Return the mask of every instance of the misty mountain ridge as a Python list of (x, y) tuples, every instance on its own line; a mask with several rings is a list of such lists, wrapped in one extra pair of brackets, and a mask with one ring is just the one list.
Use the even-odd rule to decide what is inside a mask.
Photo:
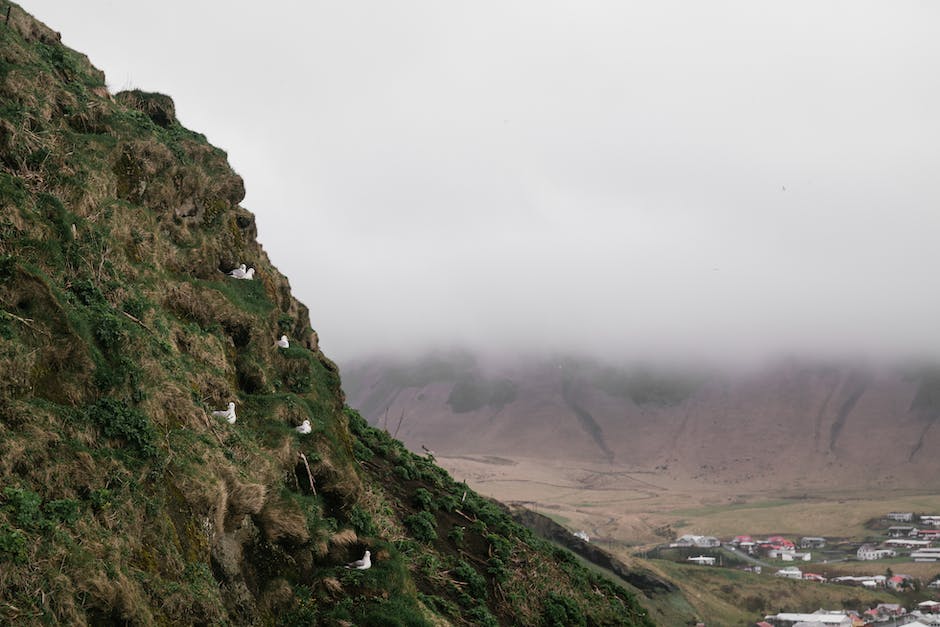
[(829, 484), (862, 487), (869, 484), (923, 488), (935, 481), (940, 462), (931, 452), (940, 442), (940, 431), (934, 426), (940, 416), (940, 367), (924, 364), (899, 367), (794, 358), (776, 361), (754, 370), (615, 364), (585, 357), (478, 358), (468, 351), (433, 352), (411, 361), (380, 358), (349, 363), (344, 367), (344, 388), (351, 402), (361, 409), (370, 422), (395, 434), (416, 451), (425, 445), (440, 455), (482, 454), (521, 457), (603, 460), (673, 476), (753, 487)]

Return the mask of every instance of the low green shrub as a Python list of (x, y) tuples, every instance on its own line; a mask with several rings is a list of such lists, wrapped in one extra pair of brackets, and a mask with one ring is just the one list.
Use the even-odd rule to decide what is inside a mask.
[(404, 521), (405, 526), (411, 533), (414, 538), (423, 542), (430, 542), (437, 539), (436, 524), (436, 520), (431, 512), (422, 511), (418, 513), (407, 517)]
[(542, 616), (542, 625), (546, 627), (586, 627), (587, 622), (583, 612), (579, 605), (572, 599), (566, 596), (552, 592), (550, 592), (546, 597), (543, 603)]

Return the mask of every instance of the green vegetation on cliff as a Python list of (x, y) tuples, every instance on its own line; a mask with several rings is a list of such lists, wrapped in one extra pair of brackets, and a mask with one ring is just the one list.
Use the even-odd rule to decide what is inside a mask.
[[(429, 459), (418, 457), (344, 407), (337, 367), (320, 352), (306, 308), (292, 297), (287, 280), (272, 266), (256, 239), (254, 216), (240, 206), (245, 188), (222, 152), (179, 124), (170, 97), (137, 91), (108, 94), (102, 73), (15, 5), (0, 2), (0, 16), (11, 6), (9, 22), (0, 22), (0, 373), (0, 621), (83, 624), (532, 624), (649, 624), (630, 594), (581, 568), (567, 552), (552, 548), (511, 521), (504, 509), (456, 483)], [(223, 274), (243, 262), (257, 269), (255, 281), (238, 281)], [(374, 567), (361, 572), (342, 567), (369, 549)], [(234, 400), (239, 420), (233, 425), (210, 414)], [(292, 338), (291, 349), (277, 349), (274, 342), (283, 332)], [(313, 427), (307, 436), (294, 431), (306, 419)]]

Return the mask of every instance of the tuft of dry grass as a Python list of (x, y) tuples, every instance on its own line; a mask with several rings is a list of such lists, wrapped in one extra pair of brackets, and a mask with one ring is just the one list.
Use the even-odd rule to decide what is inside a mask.
[(228, 510), (224, 517), (224, 529), (230, 532), (240, 525), (245, 515), (258, 513), (262, 511), (267, 495), (267, 487), (261, 484), (245, 483), (233, 480), (227, 482), (227, 502)]
[(261, 529), (266, 539), (271, 542), (284, 542), (301, 544), (309, 540), (309, 534), (306, 517), (296, 504), (284, 499), (278, 499), (267, 503), (261, 511), (256, 520), (260, 522)]
[(138, 624), (153, 624), (153, 618), (145, 601), (146, 596), (137, 584), (119, 571), (114, 577), (99, 571), (77, 583), (79, 590), (88, 593), (91, 604), (103, 614), (119, 621)]
[(343, 591), (343, 587), (339, 580), (333, 577), (325, 577), (319, 581), (319, 582), (327, 592), (333, 596), (339, 596)]
[(358, 543), (359, 539), (355, 531), (351, 529), (345, 529), (335, 533), (330, 536), (329, 543), (334, 546), (341, 547), (346, 547)]

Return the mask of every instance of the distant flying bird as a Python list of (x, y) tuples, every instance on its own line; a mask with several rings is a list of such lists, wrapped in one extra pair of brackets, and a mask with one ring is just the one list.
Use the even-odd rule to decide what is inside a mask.
[(366, 550), (362, 559), (358, 560), (349, 563), (344, 566), (348, 569), (354, 569), (365, 570), (371, 567), (370, 551)]
[(236, 421), (235, 402), (229, 402), (227, 410), (217, 410), (212, 412), (213, 417), (222, 418), (226, 419), (229, 424), (234, 424)]
[(295, 427), (295, 430), (300, 434), (309, 434), (312, 430), (312, 428), (309, 420), (305, 419), (300, 426)]
[(234, 269), (227, 273), (231, 277), (239, 279), (245, 278), (247, 269), (245, 264), (240, 264), (240, 266)]
[(277, 341), (277, 345), (279, 348), (283, 348), (285, 349), (289, 348), (289, 341), (286, 335), (282, 335), (280, 339)]

